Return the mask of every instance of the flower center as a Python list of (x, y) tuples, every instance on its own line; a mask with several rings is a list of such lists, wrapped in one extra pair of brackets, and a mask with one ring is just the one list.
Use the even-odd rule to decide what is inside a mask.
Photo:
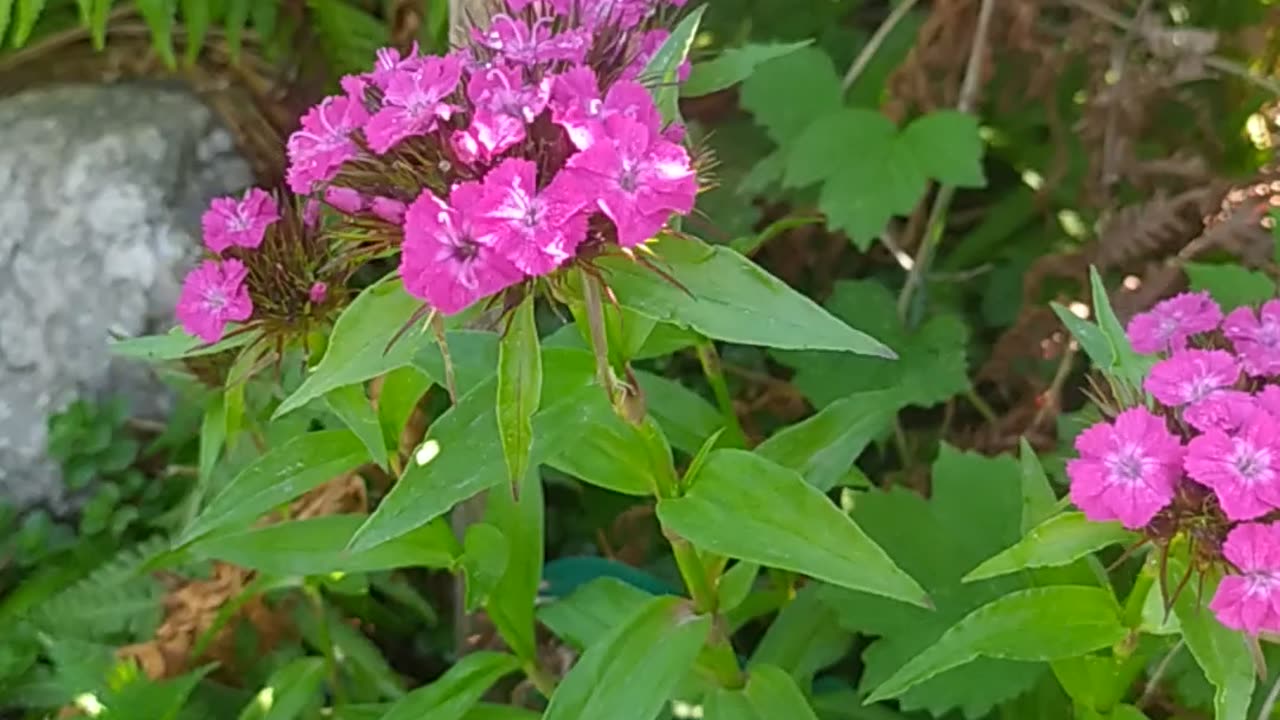
[(1134, 446), (1127, 446), (1121, 448), (1107, 457), (1105, 462), (1113, 478), (1130, 484), (1142, 481), (1146, 458), (1139, 448)]
[(203, 298), (206, 306), (209, 311), (214, 313), (219, 312), (225, 308), (228, 302), (227, 296), (223, 289), (218, 287), (213, 287), (204, 291)]
[(638, 188), (637, 170), (634, 166), (624, 165), (618, 179), (618, 183), (621, 189), (628, 193), (634, 193)]
[(1251, 484), (1261, 483), (1269, 481), (1273, 475), (1271, 468), (1271, 453), (1269, 449), (1254, 447), (1246, 442), (1237, 440), (1236, 448), (1229, 461), (1241, 477)]

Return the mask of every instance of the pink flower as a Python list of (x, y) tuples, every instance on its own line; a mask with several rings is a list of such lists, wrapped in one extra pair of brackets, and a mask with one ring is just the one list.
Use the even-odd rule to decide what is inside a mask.
[(1150, 311), (1136, 315), (1130, 322), (1127, 329), (1128, 338), (1136, 351), (1140, 353), (1153, 353), (1183, 349), (1190, 335), (1215, 330), (1222, 319), (1222, 312), (1218, 305), (1212, 300), (1207, 292), (1181, 294), (1160, 302)]
[(434, 130), (439, 119), (450, 119), (455, 109), (443, 100), (457, 88), (461, 75), (461, 62), (456, 55), (442, 57), (428, 57), (411, 70), (398, 70), (387, 79), (383, 98), (384, 106), (369, 120), (364, 129), (370, 148), (382, 155), (404, 139)]
[(610, 25), (626, 30), (636, 26), (652, 13), (654, 6), (653, 0), (579, 0), (579, 15), (583, 24), (588, 28), (595, 29)]
[(353, 214), (363, 211), (367, 206), (367, 201), (357, 190), (340, 186), (328, 186), (324, 192), (324, 201), (334, 208), (346, 214)]
[(1237, 308), (1227, 316), (1223, 325), (1224, 333), (1232, 342), (1246, 372), (1254, 376), (1264, 376), (1280, 374), (1280, 300), (1272, 300), (1265, 303), (1258, 314), (1248, 307)]
[(590, 68), (584, 66), (572, 69), (556, 77), (549, 102), (553, 121), (564, 128), (575, 147), (585, 149), (591, 146), (598, 137), (605, 137), (604, 119), (619, 114), (646, 125), (656, 133), (661, 126), (661, 119), (650, 93), (638, 83), (627, 81), (615, 82), (602, 102), (595, 74)]
[(232, 246), (254, 249), (261, 245), (268, 227), (280, 218), (276, 200), (261, 188), (250, 188), (239, 201), (232, 197), (215, 198), (201, 218), (205, 245), (215, 253), (220, 253)]
[(1197, 402), (1218, 390), (1231, 387), (1239, 378), (1240, 370), (1235, 358), (1228, 352), (1217, 350), (1186, 350), (1174, 353), (1171, 357), (1161, 361), (1152, 368), (1144, 383), (1144, 388), (1158, 400), (1168, 406), (1175, 407)]
[(1270, 524), (1245, 523), (1237, 526), (1230, 531), (1223, 546), (1224, 557), (1239, 570), (1240, 574), (1227, 576), (1222, 579), (1209, 606), (1221, 623), (1227, 627), (1254, 635), (1263, 631), (1280, 633), (1280, 525)]
[(415, 72), (423, 61), (416, 40), (407, 54), (402, 55), (398, 49), (393, 47), (385, 47), (376, 51), (375, 55), (376, 59), (374, 69), (368, 75), (369, 80), (380, 89), (386, 90), (393, 79), (403, 74)]
[(1221, 430), (1211, 428), (1190, 441), (1185, 460), (1186, 471), (1192, 478), (1214, 490), (1227, 517), (1233, 520), (1246, 520), (1258, 517), (1280, 505), (1280, 423), (1267, 412), (1255, 412), (1234, 435), (1229, 435)]
[(595, 198), (596, 205), (616, 224), (619, 245), (629, 247), (646, 241), (663, 227), (673, 212), (686, 214), (692, 210), (697, 192), (697, 181), (684, 148), (654, 135), (649, 127), (618, 114), (605, 120), (607, 141), (596, 142), (587, 149), (571, 157), (564, 171), (565, 182), (585, 199)]
[(332, 179), (342, 164), (358, 155), (359, 149), (350, 135), (368, 121), (368, 114), (360, 103), (345, 96), (333, 96), (325, 99), (306, 113), (301, 120), (301, 128), (290, 136), (287, 146), (290, 163), (287, 174), (289, 186), (295, 193), (304, 194), (311, 192), (315, 185)]
[(521, 271), (530, 275), (543, 275), (553, 270), (571, 257), (586, 235), (586, 217), (580, 212), (584, 203), (565, 192), (559, 180), (540, 191), (536, 188), (536, 165), (531, 161), (513, 158), (504, 161), (485, 177), (483, 197), (477, 208), (477, 228), (494, 235), (499, 251)]
[(395, 225), (399, 225), (403, 224), (407, 208), (406, 204), (398, 200), (380, 196), (373, 199), (370, 209), (373, 214), (386, 222)]
[(1259, 408), (1270, 413), (1276, 418), (1280, 418), (1280, 386), (1272, 385), (1267, 385), (1262, 390), (1255, 394), (1254, 398)]
[(1222, 390), (1211, 393), (1206, 397), (1187, 406), (1183, 411), (1183, 418), (1194, 428), (1203, 432), (1212, 429), (1217, 429), (1229, 434), (1235, 432), (1247, 422), (1259, 408), (1255, 398), (1247, 393), (1235, 390)]
[(189, 273), (184, 280), (176, 310), (177, 317), (186, 332), (208, 343), (216, 342), (221, 338), (227, 323), (247, 320), (252, 315), (253, 307), (245, 282), (247, 271), (243, 263), (236, 259), (229, 259), (222, 261), (205, 260)]
[(478, 183), (461, 183), (452, 190), (448, 205), (427, 189), (407, 210), (401, 267), (406, 290), (444, 314), (453, 314), (484, 298), (521, 281), (524, 276), (494, 248), (494, 235), (478, 233), (470, 221), (482, 200), (482, 189)]
[(1122, 412), (1111, 425), (1101, 421), (1078, 435), (1075, 445), (1081, 456), (1068, 462), (1067, 471), (1071, 482), (1070, 493), (1072, 501), (1093, 521), (1119, 520), (1128, 528), (1141, 528), (1172, 501), (1175, 484), (1181, 474), (1182, 448), (1177, 438), (1169, 432), (1163, 420), (1139, 406)]
[(472, 161), (477, 158), (491, 158), (505, 151), (526, 138), (526, 125), (532, 122), (545, 108), (549, 99), (551, 78), (547, 77), (537, 84), (526, 83), (519, 69), (494, 66), (474, 73), (467, 85), (467, 94), (476, 107), (469, 129), (455, 136), (454, 143), (465, 161)]
[(321, 210), (320, 203), (316, 198), (311, 198), (306, 201), (303, 211), (303, 223), (308, 228), (313, 229), (318, 227), (320, 220), (320, 212)]
[(590, 36), (583, 30), (572, 30), (554, 35), (552, 29), (553, 17), (541, 17), (532, 25), (505, 14), (500, 14), (493, 17), (487, 30), (473, 29), (473, 38), (478, 45), (489, 49), (508, 62), (527, 66), (556, 61), (583, 62), (590, 43)]

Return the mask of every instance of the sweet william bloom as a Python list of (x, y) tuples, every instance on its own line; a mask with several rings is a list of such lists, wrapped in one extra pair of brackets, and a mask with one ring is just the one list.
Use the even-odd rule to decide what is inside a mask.
[(597, 141), (587, 149), (571, 157), (562, 174), (566, 183), (583, 198), (594, 198), (598, 207), (616, 226), (619, 246), (630, 247), (648, 240), (664, 226), (673, 212), (686, 214), (692, 210), (697, 192), (697, 180), (685, 148), (654, 135), (651, 128), (621, 115), (605, 119), (606, 140)]
[(1280, 418), (1280, 386), (1272, 385), (1267, 385), (1254, 396), (1254, 398), (1259, 408), (1272, 414), (1273, 417)]
[(399, 225), (403, 224), (408, 205), (400, 201), (390, 198), (378, 196), (374, 198), (369, 209), (373, 214), (386, 222), (395, 225)]
[(547, 187), (539, 190), (536, 184), (536, 165), (531, 161), (513, 158), (504, 161), (487, 175), (484, 182), (482, 199), (476, 209), (476, 225), (487, 234), (492, 234), (499, 251), (521, 271), (530, 275), (543, 275), (555, 269), (571, 256), (586, 236), (586, 219), (582, 211), (585, 201), (572, 195), (563, 184), (563, 173)]
[(252, 314), (253, 307), (245, 282), (247, 271), (243, 263), (235, 258), (221, 261), (206, 260), (189, 273), (184, 280), (176, 310), (177, 317), (186, 332), (208, 343), (216, 342), (221, 338), (228, 323), (248, 320)]
[(368, 114), (361, 103), (347, 96), (330, 96), (302, 116), (301, 128), (290, 136), (287, 147), (290, 164), (287, 173), (288, 184), (295, 193), (304, 194), (311, 192), (317, 184), (331, 180), (343, 163), (357, 156), (360, 150), (350, 136), (369, 120)]
[(492, 66), (474, 73), (467, 84), (467, 93), (475, 107), (470, 127), (454, 136), (454, 144), (464, 161), (490, 158), (500, 154), (526, 138), (526, 127), (547, 107), (552, 79), (548, 76), (536, 84), (525, 82), (520, 69)]
[(325, 202), (341, 212), (348, 214), (355, 214), (365, 209), (368, 204), (364, 196), (354, 189), (338, 186), (330, 186), (325, 189), (324, 198)]
[(482, 189), (478, 183), (469, 182), (454, 186), (448, 205), (427, 189), (410, 207), (406, 213), (405, 238), (402, 248), (401, 272), (407, 291), (424, 300), (442, 313), (453, 314), (481, 299), (517, 283), (523, 279), (522, 273), (496, 251), (493, 235), (478, 233), (470, 220), (482, 199)]
[(1153, 366), (1144, 383), (1144, 388), (1165, 405), (1176, 407), (1197, 402), (1219, 390), (1231, 387), (1239, 379), (1240, 369), (1234, 357), (1228, 352), (1217, 350), (1187, 350), (1177, 352)]
[(1119, 520), (1128, 528), (1141, 528), (1172, 501), (1176, 482), (1181, 474), (1182, 448), (1177, 438), (1169, 432), (1163, 420), (1142, 407), (1125, 410), (1110, 424), (1101, 421), (1078, 435), (1075, 445), (1081, 457), (1068, 462), (1067, 471), (1071, 481), (1070, 497), (1091, 521)]
[(590, 35), (581, 29), (568, 30), (558, 34), (553, 33), (552, 26), (554, 19), (548, 16), (537, 19), (533, 25), (505, 14), (500, 14), (493, 17), (487, 30), (473, 29), (473, 38), (476, 44), (489, 49), (505, 61), (516, 64), (530, 66), (557, 61), (582, 63), (591, 43)]
[(387, 79), (383, 98), (384, 106), (365, 124), (364, 131), (370, 149), (382, 155), (406, 138), (426, 133), (435, 129), (438, 120), (447, 120), (453, 115), (454, 107), (443, 100), (457, 88), (461, 77), (462, 63), (457, 55), (427, 57), (411, 69), (398, 69)]
[(240, 200), (230, 197), (214, 199), (202, 217), (204, 244), (215, 253), (220, 253), (233, 246), (253, 249), (260, 246), (269, 226), (280, 219), (277, 203), (271, 195), (259, 188), (250, 188)]
[(1213, 428), (1192, 439), (1188, 446), (1185, 462), (1186, 473), (1196, 481), (1213, 489), (1226, 516), (1233, 520), (1249, 520), (1260, 516), (1280, 506), (1280, 423), (1269, 413), (1263, 411), (1254, 413), (1235, 434), (1230, 434)]
[(380, 89), (386, 90), (391, 80), (399, 75), (416, 70), (423, 60), (420, 54), (418, 43), (415, 41), (408, 53), (402, 55), (398, 49), (393, 47), (384, 47), (375, 52), (376, 59), (374, 68), (367, 76), (368, 80)]
[(1221, 623), (1230, 628), (1255, 635), (1261, 632), (1280, 632), (1280, 525), (1272, 524), (1245, 523), (1237, 526), (1230, 531), (1223, 546), (1223, 555), (1241, 574), (1227, 576), (1222, 579), (1209, 606)]
[(1193, 403), (1183, 410), (1183, 417), (1192, 427), (1203, 432), (1212, 429), (1217, 429), (1230, 434), (1235, 432), (1247, 422), (1258, 408), (1258, 404), (1254, 397), (1244, 392), (1233, 390), (1221, 390), (1212, 393), (1203, 399)]
[(1251, 308), (1243, 307), (1232, 311), (1226, 318), (1223, 324), (1224, 333), (1232, 342), (1246, 372), (1254, 376), (1267, 376), (1280, 374), (1280, 300), (1271, 300), (1262, 305), (1260, 312), (1256, 313)]
[(643, 86), (631, 81), (620, 81), (611, 86), (606, 97), (601, 98), (595, 73), (588, 67), (576, 67), (556, 77), (552, 89), (549, 103), (553, 121), (564, 128), (574, 146), (581, 150), (589, 147), (599, 138), (606, 138), (604, 120), (615, 115), (622, 115), (649, 127), (656, 133), (661, 126), (661, 119), (651, 94)]
[(1207, 292), (1181, 294), (1160, 302), (1150, 311), (1136, 315), (1127, 326), (1127, 335), (1135, 350), (1141, 353), (1153, 353), (1183, 349), (1190, 335), (1215, 330), (1223, 319), (1220, 307), (1212, 300)]

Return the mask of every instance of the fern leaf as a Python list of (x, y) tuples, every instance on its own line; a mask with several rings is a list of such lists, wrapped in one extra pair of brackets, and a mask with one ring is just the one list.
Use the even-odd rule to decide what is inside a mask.
[(209, 0), (181, 0), (181, 5), (183, 25), (187, 34), (185, 61), (188, 66), (193, 66), (199, 56), (212, 21), (210, 4)]
[(357, 73), (368, 70), (376, 51), (390, 42), (388, 27), (383, 21), (341, 0), (308, 0), (324, 50), (333, 69), (340, 74)]
[[(105, 45), (105, 39), (107, 26), (112, 0), (91, 0), (88, 22), (91, 30), (92, 43), (95, 50), (102, 50)], [(85, 4), (84, 0), (77, 0), (83, 17)]]
[(146, 562), (169, 547), (166, 539), (158, 537), (119, 553), (82, 580), (44, 602), (29, 615), (29, 621), (40, 631), (52, 637), (88, 640), (119, 640), (121, 635), (133, 637), (148, 634), (159, 620), (162, 589), (157, 581), (142, 572)]
[(152, 43), (155, 50), (170, 69), (176, 69), (177, 63), (174, 49), (172, 32), (176, 10), (176, 0), (137, 0), (137, 6), (152, 34)]
[(233, 63), (239, 64), (244, 29), (247, 23), (250, 13), (250, 0), (228, 0), (225, 18), (225, 31), (230, 55)]
[(17, 0), (17, 6), (16, 23), (11, 43), (13, 47), (18, 48), (24, 46), (37, 22), (45, 7), (45, 0)]

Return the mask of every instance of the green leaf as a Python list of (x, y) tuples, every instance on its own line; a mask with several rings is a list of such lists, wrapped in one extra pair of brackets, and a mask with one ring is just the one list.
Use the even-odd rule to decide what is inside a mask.
[(850, 153), (836, 162), (834, 174), (823, 184), (817, 204), (827, 218), (829, 229), (845, 232), (860, 250), (867, 251), (894, 215), (909, 215), (922, 198), (927, 188), (927, 177), (917, 165), (914, 155), (900, 142), (884, 140), (877, 142), (874, 138), (852, 147), (828, 147), (828, 153), (843, 152)]
[(712, 689), (706, 700), (704, 717), (710, 720), (818, 720), (805, 696), (791, 676), (775, 666), (761, 665), (752, 668), (746, 687), (741, 690)]
[(506, 569), (511, 549), (509, 541), (497, 527), (483, 523), (476, 523), (467, 527), (464, 540), (464, 552), (460, 560), (461, 567), (466, 577), (465, 604), (467, 613), (475, 612), (483, 603), (487, 603)]
[[(1200, 603), (1197, 597), (1200, 593), (1185, 591), (1179, 594), (1174, 604), (1174, 611), (1180, 623), (1183, 637), (1197, 663), (1215, 689), (1214, 701), (1215, 715), (1221, 720), (1246, 717), (1257, 679), (1250, 653), (1241, 634), (1224, 627)], [(1219, 578), (1208, 578), (1203, 589), (1204, 597), (1214, 597)], [(1185, 566), (1178, 567), (1171, 557), (1170, 572), (1181, 574)]]
[(226, 37), (230, 58), (233, 64), (238, 65), (240, 61), (244, 30), (247, 24), (251, 11), (252, 0), (227, 0), (226, 15), (223, 23), (223, 27)]
[(87, 19), (91, 32), (91, 41), (94, 49), (100, 51), (104, 48), (107, 23), (112, 0), (91, 0), (90, 14)]
[(681, 97), (697, 97), (707, 95), (730, 87), (747, 79), (758, 65), (783, 56), (812, 44), (812, 40), (803, 40), (798, 42), (752, 44), (726, 49), (714, 60), (695, 64), (689, 77), (680, 89)]
[(433, 384), (431, 378), (415, 366), (407, 366), (389, 372), (385, 375), (378, 395), (377, 408), (378, 416), (386, 448), (398, 449), (405, 428), (423, 397)]
[(535, 606), (543, 574), (544, 540), (544, 499), (540, 475), (536, 470), (526, 474), (517, 499), (502, 491), (490, 493), (486, 509), (486, 520), (501, 531), (509, 543), (510, 551), (505, 568), (485, 606), (488, 615), (507, 644), (521, 660), (531, 663), (536, 661), (537, 646), (535, 624)]
[(637, 369), (635, 376), (644, 395), (649, 412), (669, 439), (673, 447), (690, 454), (695, 453), (708, 438), (723, 427), (723, 418), (716, 408), (702, 396), (676, 381)]
[(239, 473), (209, 504), (182, 534), (182, 542), (186, 543), (227, 525), (252, 519), (362, 464), (368, 455), (364, 445), (348, 430), (310, 432), (297, 437), (263, 455)]
[[(772, 352), (778, 361), (797, 370), (793, 382), (810, 401), (820, 408), (852, 394), (873, 390), (886, 390), (898, 406), (933, 407), (970, 388), (966, 350), (969, 343), (969, 331), (965, 321), (954, 315), (941, 315), (929, 318), (916, 330), (908, 331), (898, 318), (895, 298), (885, 286), (873, 281), (838, 282), (826, 305), (827, 309), (859, 330), (887, 344), (899, 356), (896, 361), (819, 352)], [(890, 396), (882, 400), (889, 404)]]
[(700, 23), (706, 7), (701, 5), (683, 18), (657, 50), (639, 75), (650, 87), (657, 107), (665, 123), (671, 123), (680, 119), (680, 115), (678, 103), (679, 95), (677, 75), (680, 67), (685, 61), (693, 44)]
[(1052, 301), (1050, 306), (1059, 319), (1078, 342), (1095, 366), (1101, 369), (1108, 369), (1115, 364), (1116, 357), (1114, 349), (1101, 329), (1096, 325), (1077, 316), (1066, 307)]
[(848, 108), (819, 117), (807, 126), (786, 148), (785, 168), (783, 181), (786, 186), (800, 188), (828, 179), (839, 173), (849, 154), (861, 155), (868, 150), (875, 152), (893, 145), (898, 131), (892, 121), (879, 112), (858, 108)]
[(385, 714), (380, 716), (381, 720), (420, 720), (426, 718), (433, 720), (462, 720), (473, 717), (468, 713), (480, 700), (493, 684), (504, 676), (519, 670), (520, 664), (514, 656), (481, 650), (464, 656), (436, 681), (412, 692), (395, 703)]
[(215, 666), (211, 664), (179, 676), (163, 680), (153, 681), (144, 677), (135, 678), (118, 688), (109, 688), (105, 699), (106, 712), (98, 717), (102, 720), (132, 720), (142, 713), (151, 720), (172, 720), (178, 717), (189, 697), (199, 683)]
[(806, 47), (761, 64), (743, 84), (740, 99), (743, 108), (752, 113), (759, 124), (765, 127), (772, 139), (781, 145), (798, 136), (812, 120), (840, 109), (842, 104), (840, 79), (827, 53), (815, 47)]
[(537, 614), (538, 619), (558, 637), (581, 650), (590, 647), (639, 611), (654, 596), (631, 584), (608, 576), (595, 579), (578, 588), (566, 597), (540, 608)]
[(309, 710), (319, 709), (320, 690), (324, 680), (325, 668), (324, 659), (316, 657), (303, 657), (295, 660), (275, 671), (268, 680), (265, 687), (261, 689), (240, 714), (239, 720), (290, 720), (301, 717)]
[(799, 423), (785, 427), (756, 448), (756, 453), (782, 466), (800, 472), (809, 484), (825, 492), (835, 486), (846, 474), (865, 448), (889, 429), (899, 407), (895, 393), (888, 391), (870, 391), (856, 393), (831, 403), (813, 416)]
[(373, 407), (362, 384), (352, 384), (330, 390), (325, 396), (325, 402), (330, 409), (364, 445), (368, 452), (368, 458), (384, 469), (390, 468), (387, 448), (378, 416)]
[(143, 360), (150, 362), (158, 362), (214, 354), (244, 346), (259, 337), (255, 332), (244, 332), (233, 335), (213, 344), (206, 344), (198, 338), (187, 334), (180, 328), (175, 328), (162, 335), (151, 335), (112, 341), (109, 345), (109, 351), (115, 355)]
[(1001, 598), (973, 612), (944, 633), (934, 645), (907, 663), (871, 693), (868, 703), (895, 697), (916, 685), (946, 670), (963, 665), (983, 656), (1021, 661), (1045, 661), (1072, 657), (1111, 646), (1123, 639), (1128, 632), (1122, 623), (1117, 605), (1108, 590), (1078, 586), (1054, 586), (1024, 590)]
[(925, 607), (930, 601), (917, 583), (899, 568), (856, 524), (797, 473), (746, 451), (724, 449), (712, 452), (692, 481), (692, 488), (683, 498), (659, 500), (657, 512), (664, 527), (689, 540), (700, 549), (804, 574), (845, 587), (859, 589)]
[(682, 287), (677, 286), (636, 262), (621, 258), (601, 258), (598, 262), (620, 304), (659, 321), (687, 327), (715, 340), (788, 349), (821, 349), (893, 357), (892, 352), (875, 339), (853, 329), (828, 314), (821, 307), (729, 248), (709, 246), (697, 240), (666, 236), (650, 246), (670, 274)]
[(982, 563), (963, 578), (965, 582), (986, 579), (1031, 568), (1066, 566), (1097, 550), (1114, 544), (1131, 542), (1137, 537), (1117, 522), (1092, 522), (1081, 513), (1071, 512), (1052, 517), (1032, 529), (1016, 544)]
[(181, 0), (182, 24), (187, 36), (186, 40), (185, 61), (188, 66), (194, 66), (204, 46), (205, 39), (212, 21), (211, 14), (211, 0)]
[(331, 515), (268, 525), (226, 534), (219, 534), (197, 541), (190, 550), (197, 557), (222, 560), (261, 572), (279, 576), (301, 576), (367, 572), (403, 567), (451, 567), (458, 555), (457, 542), (447, 524), (442, 522), (431, 523), (376, 547), (361, 551), (350, 551), (347, 544), (366, 518), (362, 515)]
[(815, 585), (803, 589), (780, 610), (752, 655), (749, 667), (752, 672), (762, 664), (782, 669), (803, 686), (810, 686), (815, 675), (847, 655), (853, 643), (852, 634), (839, 628), (835, 612), (819, 598), (820, 588)]
[(0, 49), (4, 46), (6, 33), (11, 21), (14, 4), (13, 0), (0, 0)]
[(435, 342), (430, 333), (424, 331), (420, 324), (404, 330), (405, 325), (423, 303), (404, 292), (400, 279), (394, 278), (379, 282), (365, 289), (339, 317), (334, 326), (324, 357), (299, 388), (276, 409), (273, 417), (279, 417), (298, 408), (338, 387), (361, 382), (409, 364), (420, 350)]
[(669, 597), (653, 598), (635, 614), (586, 651), (558, 687), (544, 715), (544, 720), (582, 720), (586, 718), (607, 718), (611, 720), (652, 720), (665, 705), (678, 684), (691, 669), (710, 631), (710, 617), (693, 615), (687, 601)]
[(1053, 515), (1056, 510), (1058, 501), (1035, 451), (1024, 436), (1020, 441), (1019, 455), (1021, 484), (1022, 507), (1020, 528), (1024, 535), (1036, 526)]
[(542, 364), (534, 313), (534, 296), (530, 295), (513, 311), (510, 323), (499, 345), (496, 409), (502, 448), (508, 471), (508, 477), (513, 493), (527, 474), (533, 442), (532, 418), (539, 406), (542, 388)]
[(648, 496), (654, 492), (653, 468), (647, 446), (638, 429), (611, 412), (588, 432), (567, 444), (563, 451), (549, 462), (551, 466), (584, 482), (622, 494), (636, 496)]
[(193, 501), (197, 507), (204, 501), (203, 493), (211, 477), (226, 440), (225, 409), (225, 394), (218, 391), (209, 401), (202, 419), (200, 432), (198, 456), (198, 475), (201, 485), (201, 492)]
[(1148, 372), (1155, 362), (1155, 358), (1140, 355), (1134, 351), (1125, 331), (1118, 319), (1110, 303), (1109, 297), (1100, 274), (1095, 267), (1090, 266), (1091, 293), (1099, 328), (1111, 346), (1114, 359), (1108, 372), (1126, 381), (1134, 388), (1141, 388)]
[(911, 122), (903, 131), (900, 139), (911, 151), (919, 168), (930, 177), (943, 183), (960, 187), (979, 188), (987, 184), (981, 161), (983, 149), (977, 118), (971, 114), (949, 110), (943, 110), (924, 115)]
[[(1021, 484), (1018, 463), (1010, 456), (990, 458), (964, 453), (943, 445), (932, 468), (929, 500), (898, 485), (887, 491), (874, 490), (859, 495), (852, 514), (855, 521), (906, 572), (923, 585), (935, 605), (932, 611), (904, 605), (868, 593), (825, 587), (819, 595), (838, 614), (840, 625), (850, 631), (876, 637), (861, 655), (865, 668), (860, 685), (863, 693), (882, 683), (912, 658), (936, 644), (942, 634), (975, 609), (1029, 585), (1026, 576), (1014, 575), (966, 584), (960, 578), (969, 569), (1020, 539)], [(1030, 689), (1046, 673), (1043, 665), (985, 658), (946, 672), (909, 690), (899, 699), (904, 713), (924, 709), (937, 718), (958, 709), (968, 718), (985, 717), (993, 707)]]
[(177, 9), (175, 0), (137, 0), (136, 5), (151, 33), (152, 46), (168, 68), (176, 70), (177, 62), (173, 45), (172, 30)]
[(1208, 291), (1214, 300), (1220, 304), (1226, 313), (1238, 307), (1258, 304), (1274, 298), (1277, 294), (1277, 287), (1274, 281), (1261, 272), (1250, 270), (1236, 264), (1211, 264), (1188, 262), (1183, 265), (1193, 291)]
[[(492, 376), (466, 394), (430, 426), (422, 447), (352, 542), (356, 549), (371, 547), (437, 518), (461, 501), (506, 480), (508, 472), (502, 454), (496, 418), (496, 378)], [(549, 348), (543, 351), (544, 382), (543, 395), (546, 401), (533, 420), (535, 442), (531, 456), (531, 467), (559, 454), (568, 443), (577, 441), (583, 433), (599, 424), (614, 411), (594, 379), (594, 360), (589, 352), (565, 348)]]
[(17, 9), (15, 23), (11, 40), (11, 47), (20, 48), (24, 46), (30, 35), (45, 6), (45, 0), (17, 0)]
[(757, 563), (738, 561), (720, 576), (716, 585), (717, 601), (717, 610), (722, 613), (727, 613), (738, 607), (750, 593), (761, 568)]

